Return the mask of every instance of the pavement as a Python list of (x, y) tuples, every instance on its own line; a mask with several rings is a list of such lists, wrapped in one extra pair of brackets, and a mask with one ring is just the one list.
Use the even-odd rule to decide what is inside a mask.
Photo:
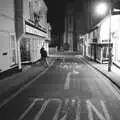
[(47, 61), (48, 61), (49, 66), (44, 65), (40, 65), (40, 64), (41, 63), (37, 62), (34, 64), (28, 65), (24, 65), (22, 71), (14, 74), (10, 76), (5, 77), (5, 78), (0, 80), (0, 102), (1, 102), (5, 99), (9, 97), (10, 94), (14, 92), (25, 84), (29, 82), (38, 75), (43, 72), (50, 67), (51, 67), (55, 60), (55, 57), (48, 57)]
[(78, 59), (80, 57), (82, 57), (83, 60), (85, 61), (94, 68), (106, 77), (116, 86), (116, 89), (117, 87), (120, 91), (120, 68), (119, 68), (114, 64), (112, 64), (111, 69), (110, 73), (109, 71), (108, 73), (108, 64), (102, 64), (95, 61), (91, 60), (88, 58), (86, 58), (79, 55), (77, 55)]

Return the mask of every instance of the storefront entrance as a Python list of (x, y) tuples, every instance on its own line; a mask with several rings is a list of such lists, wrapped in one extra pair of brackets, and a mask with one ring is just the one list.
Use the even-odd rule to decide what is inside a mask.
[(30, 39), (25, 37), (21, 40), (20, 44), (21, 58), (22, 63), (26, 63), (30, 62)]

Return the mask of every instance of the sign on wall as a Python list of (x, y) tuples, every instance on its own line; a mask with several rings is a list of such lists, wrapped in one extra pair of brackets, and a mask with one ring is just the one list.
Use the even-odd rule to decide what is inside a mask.
[(26, 24), (25, 27), (25, 32), (29, 34), (36, 35), (43, 37), (48, 37), (48, 34), (44, 31), (40, 30), (36, 28)]

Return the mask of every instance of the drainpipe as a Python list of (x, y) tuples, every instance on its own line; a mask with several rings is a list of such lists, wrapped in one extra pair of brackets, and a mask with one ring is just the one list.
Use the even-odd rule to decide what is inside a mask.
[(24, 35), (24, 34), (23, 32), (19, 38), (18, 37), (17, 44), (17, 54), (18, 58), (17, 56), (18, 60), (17, 58), (18, 62), (18, 69), (21, 70), (22, 70), (21, 58), (20, 47), (20, 42)]

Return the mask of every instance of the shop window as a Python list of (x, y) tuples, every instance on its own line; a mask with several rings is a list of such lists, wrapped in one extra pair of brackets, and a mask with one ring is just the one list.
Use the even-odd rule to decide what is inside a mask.
[(108, 56), (108, 47), (104, 47), (103, 50), (103, 58), (108, 58), (109, 54)]
[(23, 38), (20, 43), (20, 44), (21, 58), (22, 62), (29, 62), (31, 57), (30, 56), (30, 42), (29, 38)]

